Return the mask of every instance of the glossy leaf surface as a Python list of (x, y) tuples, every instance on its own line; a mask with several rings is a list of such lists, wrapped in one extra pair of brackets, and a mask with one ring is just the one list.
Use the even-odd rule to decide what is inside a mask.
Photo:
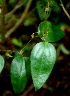
[(31, 68), (32, 78), (34, 83), (35, 89), (36, 90), (40, 89), (44, 84), (45, 82), (48, 78), (52, 70), (55, 63), (56, 57), (56, 51), (53, 45), (47, 42), (41, 42), (37, 44), (36, 44), (33, 49), (31, 53)]
[[(14, 58), (11, 65), (11, 83), (12, 83), (13, 89), (15, 93), (21, 93), (25, 87), (27, 83), (27, 75), (26, 74), (27, 74), (25, 66), (26, 66), (26, 61), (29, 63), (31, 62), (30, 61), (27, 57), (26, 58), (22, 56), (18, 56)], [(26, 59), (26, 60), (25, 60)], [(27, 60), (28, 60), (28, 61)]]
[(65, 34), (61, 29), (57, 27), (53, 24), (50, 22), (46, 21), (46, 29), (45, 26), (45, 20), (43, 23), (42, 21), (39, 25), (38, 29), (38, 33), (41, 39), (45, 41), (52, 42), (54, 42), (60, 40)]
[(0, 54), (0, 74), (3, 69), (4, 65), (4, 60), (2, 56)]

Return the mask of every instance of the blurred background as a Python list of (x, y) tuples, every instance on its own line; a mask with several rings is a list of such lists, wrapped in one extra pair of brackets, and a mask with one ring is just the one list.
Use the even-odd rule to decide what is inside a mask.
[[(50, 76), (42, 88), (37, 91), (34, 90), (32, 78), (29, 79), (25, 88), (21, 93), (16, 95), (13, 90), (11, 82), (10, 74), (10, 70), (12, 59), (7, 55), (9, 54), (13, 56), (17, 56), (19, 51), (28, 43), (31, 38), (31, 35), (36, 32), (38, 31), (38, 27), (41, 22), (45, 20), (45, 11), (44, 13), (45, 7), (48, 1), (46, 0), (5, 0), (7, 1), (2, 3), (2, 1), (6, 1), (4, 0), (0, 0), (0, 55), (4, 56), (5, 64), (3, 71), (0, 74), (0, 96), (53, 96), (70, 96), (70, 19), (64, 11), (61, 5), (60, 0), (50, 0), (52, 1), (49, 6), (49, 12), (47, 18), (47, 20), (60, 27), (60, 29), (64, 31), (65, 32), (65, 36), (60, 40), (57, 42), (51, 43), (55, 46), (57, 54), (57, 58), (56, 63), (54, 67)], [(32, 40), (24, 50), (23, 56), (25, 56), (30, 57), (31, 51), (35, 44), (42, 41), (38, 36), (37, 38), (33, 38)], [(63, 0), (63, 4), (69, 15), (70, 13), (70, 0)], [(12, 51), (7, 51), (10, 50)], [(3, 12), (2, 10), (3, 8)], [(36, 35), (37, 37), (37, 34)]]

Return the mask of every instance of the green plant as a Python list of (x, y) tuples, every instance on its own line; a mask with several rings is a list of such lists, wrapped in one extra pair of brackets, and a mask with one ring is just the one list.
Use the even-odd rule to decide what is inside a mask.
[[(52, 70), (54, 66), (56, 59), (56, 51), (54, 46), (50, 43), (48, 42), (54, 42), (60, 40), (65, 34), (62, 30), (50, 22), (47, 21), (46, 16), (46, 12), (48, 16), (49, 6), (45, 8), (45, 21), (44, 21), (40, 23), (38, 28), (38, 32), (37, 32), (39, 37), (44, 41), (42, 42), (40, 42), (36, 44), (32, 50), (30, 58), (28, 57), (23, 57), (23, 53), (26, 47), (34, 37), (38, 37), (33, 35), (35, 34), (33, 32), (32, 37), (31, 39), (24, 48), (21, 49), (19, 53), (16, 57), (13, 57), (13, 60), (11, 64), (11, 81), (13, 88), (13, 89), (16, 94), (22, 92), (26, 85), (28, 80), (29, 80), (29, 79), (32, 74), (32, 77), (34, 85), (36, 91), (42, 87), (48, 78), (51, 73)], [(2, 56), (0, 54), (0, 73), (3, 69), (4, 65), (4, 60)], [(22, 46), (22, 44), (20, 44), (20, 43), (16, 41), (12, 41), (17, 43), (14, 43), (14, 44), (18, 45), (18, 44), (19, 43), (19, 45), (20, 46)], [(12, 57), (8, 54), (5, 54), (10, 57)], [(12, 1), (13, 3), (13, 0)]]

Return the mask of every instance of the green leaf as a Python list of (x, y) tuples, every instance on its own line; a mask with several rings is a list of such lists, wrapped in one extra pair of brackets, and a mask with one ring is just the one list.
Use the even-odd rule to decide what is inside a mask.
[(24, 21), (24, 26), (29, 26), (35, 22), (36, 20), (36, 18), (30, 17), (28, 18)]
[(45, 30), (45, 20), (43, 23), (42, 21), (39, 25), (38, 30), (38, 34), (42, 40), (50, 42), (54, 42), (60, 40), (65, 34), (61, 29), (50, 22), (46, 21), (46, 33)]
[(20, 53), (20, 50), (15, 50), (14, 53), (14, 57), (22, 55)]
[(53, 45), (47, 42), (41, 42), (37, 44), (36, 44), (33, 49), (31, 53), (31, 68), (32, 78), (34, 83), (35, 89), (36, 90), (40, 89), (44, 84), (48, 78), (54, 66), (56, 58), (56, 51)]
[(4, 67), (4, 60), (2, 56), (0, 54), (0, 73), (1, 73)]
[(37, 5), (37, 9), (39, 16), (41, 20), (45, 20), (45, 8), (43, 4), (39, 1), (38, 1), (36, 5)]
[[(41, 1), (37, 1), (37, 5), (36, 3), (38, 13), (41, 20), (45, 20), (45, 4), (44, 6), (45, 0), (43, 4), (43, 0), (42, 1), (41, 3)], [(49, 18), (51, 13), (51, 8), (49, 8), (49, 12), (47, 18)], [(47, 3), (46, 2), (46, 4), (47, 4)]]
[[(30, 62), (28, 57), (26, 58), (22, 56), (18, 56), (14, 58), (11, 65), (11, 81), (13, 88), (14, 92), (17, 93), (21, 93), (25, 87), (27, 83), (27, 76), (28, 72), (27, 74), (28, 71), (26, 69), (27, 64), (25, 63), (28, 63), (29, 65)], [(28, 65), (28, 67), (29, 67), (29, 66)]]
[(30, 62), (31, 64), (30, 59), (31, 58), (25, 57), (25, 61), (26, 65), (25, 63), (26, 72), (27, 80), (29, 80), (31, 76), (31, 67)]
[(11, 58), (14, 57), (12, 56), (8, 53), (5, 54), (5, 55)]
[(11, 3), (13, 3), (17, 0), (10, 0)]
[(1, 4), (1, 0), (0, 0), (0, 4)]
[(51, 0), (50, 2), (50, 6), (52, 9), (54, 11), (59, 14), (61, 11), (61, 9), (56, 0)]
[(20, 47), (24, 46), (23, 45), (22, 41), (18, 41), (15, 37), (13, 40), (12, 38), (12, 43), (17, 46)]

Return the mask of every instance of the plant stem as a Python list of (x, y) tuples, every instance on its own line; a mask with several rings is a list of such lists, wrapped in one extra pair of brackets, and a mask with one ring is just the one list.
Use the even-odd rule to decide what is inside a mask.
[(59, 5), (61, 5), (63, 10), (69, 19), (70, 19), (70, 15), (69, 14), (65, 8), (63, 4), (62, 0), (60, 0), (61, 4)]
[(1, 30), (2, 40), (3, 45), (5, 41), (5, 35), (4, 37), (5, 31), (5, 0), (1, 0), (2, 4), (2, 6), (1, 10), (2, 8), (1, 13)]
[(46, 21), (47, 21), (46, 10), (45, 12), (45, 35), (46, 33)]
[(62, 1), (63, 0), (60, 0), (60, 3), (63, 4)]
[(49, 7), (50, 0), (48, 0), (48, 8), (47, 15), (48, 17)]
[[(46, 7), (45, 12), (45, 36), (46, 34), (46, 23), (48, 15), (49, 8), (49, 4), (50, 0), (48, 0), (48, 7)], [(46, 12), (47, 12), (47, 13), (46, 14)]]
[(23, 54), (24, 50), (31, 41), (33, 38), (31, 38), (31, 40), (27, 43), (25, 47), (24, 47), (20, 50), (20, 54)]

